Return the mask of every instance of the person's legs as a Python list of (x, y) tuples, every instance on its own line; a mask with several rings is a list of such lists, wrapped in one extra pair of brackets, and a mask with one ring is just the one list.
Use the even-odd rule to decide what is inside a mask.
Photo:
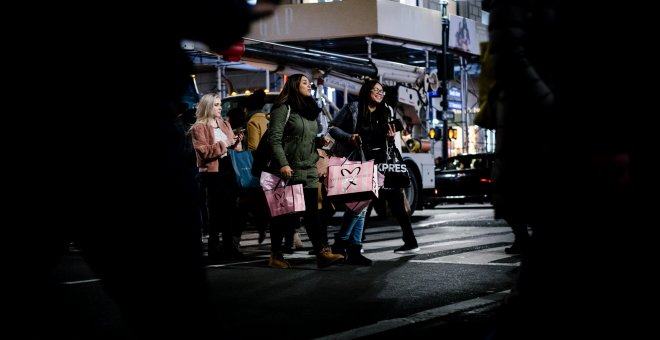
[(242, 231), (242, 226), (238, 224), (237, 209), (237, 197), (236, 190), (233, 183), (234, 179), (229, 174), (221, 174), (219, 178), (218, 185), (220, 192), (220, 196), (217, 200), (215, 208), (219, 212), (217, 217), (221, 219), (221, 229), (224, 255), (231, 258), (242, 256), (239, 250), (239, 244)]
[[(335, 234), (335, 239), (339, 239), (343, 241), (348, 242), (353, 232), (353, 230), (360, 214), (361, 214), (363, 219), (366, 212), (365, 210), (361, 213), (356, 213), (350, 209), (347, 208), (344, 213), (341, 226), (339, 232)], [(360, 242), (356, 243), (361, 243), (360, 239)]]
[(367, 212), (367, 208), (358, 213), (354, 212), (349, 209), (347, 212), (350, 211), (351, 219), (350, 223), (352, 224), (349, 233), (347, 240), (349, 245), (360, 244), (362, 243), (362, 237), (365, 221), (365, 217)]
[[(366, 213), (366, 209), (360, 213), (356, 213), (350, 209), (347, 208), (344, 213), (341, 226), (339, 232), (334, 235), (335, 240), (332, 249), (333, 253), (345, 255), (346, 253), (346, 249), (350, 242), (360, 244), (361, 242), (362, 228), (364, 224), (364, 217)], [(354, 241), (355, 229), (357, 224), (360, 224), (359, 228), (360, 228), (359, 234), (360, 239)]]
[(320, 219), (318, 211), (318, 188), (305, 188), (304, 193), (306, 210), (304, 214), (305, 226), (306, 231), (316, 253), (317, 259), (317, 265), (319, 268), (323, 268), (335, 263), (344, 259), (344, 256), (337, 254), (333, 254), (327, 244), (324, 244), (321, 238), (320, 231)]
[(299, 236), (295, 235), (298, 233), (297, 229), (300, 225), (300, 220), (297, 214), (296, 217), (289, 220), (289, 223), (283, 227), (284, 229), (284, 245), (281, 251), (288, 254), (293, 254), (296, 247), (296, 237), (299, 241)]
[(220, 188), (219, 180), (220, 180), (219, 174), (206, 172), (201, 174), (207, 194), (206, 201), (208, 216), (208, 227), (207, 229), (208, 235), (207, 251), (209, 260), (217, 260), (220, 255), (220, 240), (219, 236), (222, 225), (222, 218), (221, 213), (218, 207), (222, 205), (222, 200), (221, 198), (223, 194)]
[(346, 263), (354, 265), (363, 265), (368, 266), (372, 265), (372, 261), (362, 255), (362, 246), (361, 242), (362, 238), (362, 232), (365, 220), (367, 209), (365, 209), (358, 213), (352, 213), (352, 219), (353, 227), (348, 239), (348, 244), (346, 252), (347, 258)]
[(303, 188), (306, 209), (303, 215), (304, 217), (304, 225), (309, 239), (312, 243), (314, 250), (317, 251), (328, 245), (322, 243), (320, 232), (320, 219), (318, 209), (318, 196), (316, 188)]
[(231, 229), (234, 236), (235, 243), (239, 248), (242, 235), (242, 231), (246, 228), (248, 222), (249, 208), (253, 203), (250, 199), (245, 192), (241, 192), (237, 197), (233, 216), (235, 227)]
[(202, 178), (202, 173), (197, 172), (195, 176), (199, 191), (198, 192), (198, 202), (201, 221), (201, 236), (208, 235), (208, 225), (209, 221), (207, 201), (207, 193), (206, 186)]
[(282, 249), (282, 251), (289, 254), (293, 254), (293, 241), (295, 230), (295, 228), (291, 228), (293, 227), (287, 225), (283, 227), (284, 229), (283, 233), (284, 237), (284, 245)]
[(251, 208), (255, 226), (259, 234), (258, 239), (258, 243), (261, 244), (263, 243), (266, 237), (266, 232), (268, 228), (269, 219), (270, 215), (269, 215), (267, 203), (262, 189), (258, 188), (250, 192), (255, 203)]
[(372, 210), (375, 203), (378, 199), (374, 199), (369, 205), (366, 211), (365, 220), (362, 231), (362, 236), (361, 241), (363, 244), (366, 240), (366, 232), (365, 232), (367, 224), (366, 222), (368, 221), (371, 215)]
[(504, 218), (507, 223), (509, 224), (512, 229), (514, 236), (514, 241), (511, 247), (504, 248), (507, 254), (519, 254), (523, 253), (530, 243), (531, 238), (528, 231), (528, 225), (523, 219), (517, 218)]
[(412, 228), (410, 217), (407, 213), (404, 205), (403, 194), (403, 190), (394, 190), (386, 194), (389, 207), (400, 225), (402, 232), (402, 238), (405, 244), (394, 252), (414, 252), (419, 250), (418, 244)]
[(291, 219), (291, 215), (285, 215), (281, 216), (278, 216), (271, 218), (270, 234), (271, 240), (271, 253), (269, 261), (269, 266), (276, 268), (290, 268), (290, 264), (283, 258), (282, 250), (282, 240), (284, 236), (285, 231)]
[(335, 210), (333, 205), (327, 197), (327, 191), (323, 185), (319, 183), (320, 198), (319, 205), (321, 206), (319, 211), (321, 222), (321, 230), (320, 228), (321, 239), (324, 244), (329, 244), (328, 237), (328, 227), (332, 218), (334, 214)]

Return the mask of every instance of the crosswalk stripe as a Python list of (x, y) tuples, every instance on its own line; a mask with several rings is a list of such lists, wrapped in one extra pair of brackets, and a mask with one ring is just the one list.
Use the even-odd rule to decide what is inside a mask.
[[(453, 264), (507, 266), (519, 266), (519, 257), (505, 253), (503, 249), (513, 241), (513, 236), (509, 227), (466, 227), (446, 225), (427, 225), (422, 228), (416, 226), (415, 231), (421, 251), (409, 254), (394, 254), (394, 250), (402, 245), (400, 227), (388, 225), (369, 227), (368, 241), (363, 244), (365, 256), (375, 261), (390, 261), (413, 256), (408, 262), (432, 264)], [(244, 233), (245, 238), (242, 242), (242, 248), (249, 252), (254, 251), (253, 256), (263, 259), (267, 259), (269, 255), (269, 244), (258, 245), (256, 241), (257, 233)], [(290, 259), (313, 259), (314, 255), (309, 255), (306, 250), (284, 255)], [(305, 232), (300, 232), (301, 239), (307, 246), (310, 242)], [(240, 262), (243, 264), (263, 261), (263, 260)], [(424, 232), (430, 229), (435, 229), (431, 232)], [(435, 228), (442, 228), (441, 233)], [(216, 267), (227, 266), (227, 263)]]

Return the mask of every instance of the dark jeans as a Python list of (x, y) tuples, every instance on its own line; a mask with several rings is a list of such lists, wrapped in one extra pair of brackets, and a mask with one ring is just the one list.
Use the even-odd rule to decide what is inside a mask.
[(234, 241), (234, 238), (239, 239), (242, 231), (239, 225), (235, 222), (236, 197), (236, 192), (232, 177), (223, 173), (210, 173), (206, 172), (201, 174), (207, 191), (207, 200), (209, 220), (208, 227), (209, 238), (208, 242), (209, 252), (216, 251), (219, 244), (219, 234), (222, 233), (223, 247), (225, 251), (230, 251), (237, 250), (237, 245)]

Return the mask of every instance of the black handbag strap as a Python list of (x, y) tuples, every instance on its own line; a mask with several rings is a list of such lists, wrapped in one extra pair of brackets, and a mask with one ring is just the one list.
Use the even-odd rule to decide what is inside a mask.
[(343, 163), (342, 161), (342, 165), (347, 161), (352, 158), (352, 157), (355, 153), (359, 151), (359, 154), (361, 163), (365, 163), (366, 162), (366, 158), (362, 147), (362, 142), (360, 137), (358, 135), (358, 147), (351, 152), (345, 159)]
[(281, 181), (284, 181), (284, 187), (286, 187), (289, 183), (289, 181), (293, 178), (291, 177), (285, 179), (279, 176), (276, 176), (280, 179), (279, 180), (276, 185), (274, 190), (278, 188), (279, 188), (279, 184), (283, 182)]

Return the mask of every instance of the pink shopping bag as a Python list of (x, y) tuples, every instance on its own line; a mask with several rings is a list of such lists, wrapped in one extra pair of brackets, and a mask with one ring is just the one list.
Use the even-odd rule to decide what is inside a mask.
[(350, 161), (348, 160), (344, 157), (339, 157), (333, 156), (329, 158), (328, 163), (328, 167), (331, 166), (340, 166), (344, 164), (359, 164), (363, 162), (359, 161)]
[(265, 171), (261, 172), (260, 180), (260, 184), (262, 188), (264, 191), (276, 189), (274, 188), (278, 187), (283, 187), (286, 185), (284, 180), (280, 177), (278, 176)]
[(272, 190), (268, 190), (264, 191), (268, 205), (271, 217), (287, 214), (291, 214), (302, 211), (305, 211), (305, 204), (302, 184), (296, 184), (294, 185), (288, 185), (283, 187), (279, 186)]
[[(345, 203), (346, 207), (357, 213), (361, 212), (368, 207), (372, 200), (370, 198), (369, 200), (350, 202)], [(381, 172), (377, 172), (378, 184), (378, 188), (382, 188), (384, 181), (384, 176)]]
[(345, 203), (346, 207), (351, 210), (357, 213), (361, 212), (368, 207), (372, 200), (371, 199), (367, 200), (354, 202), (349, 202)]
[(327, 190), (327, 197), (336, 202), (350, 202), (361, 201), (378, 198), (378, 172), (373, 160), (362, 162), (348, 162), (338, 165), (332, 165), (328, 167)]

